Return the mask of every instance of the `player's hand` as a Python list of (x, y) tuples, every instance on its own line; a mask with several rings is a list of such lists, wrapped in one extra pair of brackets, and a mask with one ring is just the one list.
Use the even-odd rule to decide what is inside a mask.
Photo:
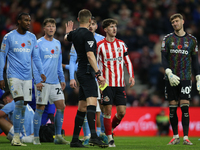
[(4, 80), (1, 80), (0, 83), (0, 89), (4, 90), (5, 86), (5, 84)]
[(106, 81), (103, 76), (99, 76), (98, 79), (99, 86), (100, 84), (102, 88), (103, 86), (104, 88), (105, 82), (106, 84)]
[(200, 95), (200, 75), (196, 75), (197, 87), (197, 89)]
[(41, 77), (43, 81), (40, 82), (44, 83), (46, 80), (46, 76), (43, 74), (41, 74)]
[(135, 85), (135, 81), (133, 77), (131, 77), (129, 78), (130, 88), (134, 86)]
[(70, 86), (73, 90), (74, 89), (77, 87), (77, 84), (75, 80), (73, 79), (71, 79), (70, 82)]
[(63, 69), (65, 69), (65, 66), (67, 65), (63, 64), (62, 65)]
[(180, 78), (174, 74), (173, 74), (171, 69), (167, 68), (165, 71), (165, 72), (167, 75), (171, 86), (177, 86), (180, 82), (180, 80), (179, 82)]
[(62, 91), (63, 90), (64, 90), (66, 86), (66, 83), (64, 82), (59, 83), (61, 84)]
[(68, 33), (73, 30), (73, 23), (74, 25), (73, 21), (69, 20), (71, 21), (67, 21), (69, 22), (65, 24), (66, 26), (66, 33)]
[(41, 83), (37, 83), (39, 84), (36, 84), (36, 87), (38, 91), (42, 91), (42, 88), (45, 86)]

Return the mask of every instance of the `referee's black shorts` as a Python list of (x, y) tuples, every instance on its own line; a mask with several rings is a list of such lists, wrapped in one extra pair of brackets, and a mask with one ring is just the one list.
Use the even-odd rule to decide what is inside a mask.
[(95, 79), (94, 75), (90, 74), (82, 73), (84, 74), (80, 73), (77, 73), (77, 78), (80, 85), (79, 88), (80, 86), (79, 91), (79, 100), (86, 100), (86, 98), (91, 97), (98, 97), (97, 85)]

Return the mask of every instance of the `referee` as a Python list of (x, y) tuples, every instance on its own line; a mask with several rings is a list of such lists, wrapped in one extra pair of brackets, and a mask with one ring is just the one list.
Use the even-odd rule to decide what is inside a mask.
[(72, 141), (71, 140), (70, 147), (86, 147), (80, 142), (79, 137), (79, 135), (84, 119), (87, 110), (87, 117), (90, 129), (91, 135), (89, 142), (90, 145), (96, 145), (100, 147), (108, 147), (108, 144), (103, 143), (98, 137), (95, 130), (95, 117), (97, 101), (98, 94), (97, 91), (97, 85), (95, 79), (95, 75), (98, 80), (100, 85), (104, 86), (105, 82), (105, 79), (101, 76), (101, 72), (98, 69), (95, 54), (96, 56), (96, 42), (94, 38), (93, 33), (88, 30), (88, 28), (90, 24), (92, 15), (90, 11), (86, 9), (82, 9), (78, 14), (78, 20), (80, 24), (79, 28), (75, 30), (73, 30), (73, 23), (74, 22), (70, 21), (66, 25), (66, 34), (64, 38), (64, 39), (73, 43), (77, 53), (78, 59), (78, 64), (77, 77), (79, 84), (80, 82), (79, 96), (79, 100), (77, 113), (75, 119), (75, 123)]

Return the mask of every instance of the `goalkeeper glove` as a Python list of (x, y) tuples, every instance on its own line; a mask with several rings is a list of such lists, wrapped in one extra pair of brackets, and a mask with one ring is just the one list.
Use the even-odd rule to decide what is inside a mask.
[(198, 92), (199, 90), (199, 95), (200, 93), (200, 75), (196, 75), (197, 87)]
[(165, 72), (167, 75), (171, 86), (176, 86), (181, 82), (179, 80), (181, 79), (177, 76), (173, 74), (171, 69), (167, 68), (165, 71)]

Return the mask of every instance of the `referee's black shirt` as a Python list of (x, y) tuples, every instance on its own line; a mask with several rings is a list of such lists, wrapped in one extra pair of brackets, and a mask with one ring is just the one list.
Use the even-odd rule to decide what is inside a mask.
[[(78, 67), (78, 73), (80, 70), (83, 74), (83, 72), (87, 72), (87, 64), (89, 64), (88, 58), (86, 53), (90, 51), (94, 52), (95, 57), (96, 55), (96, 50), (97, 46), (96, 45), (96, 41), (94, 37), (93, 33), (86, 28), (81, 28), (81, 27), (73, 31), (71, 31), (67, 37), (67, 40), (71, 42), (73, 42), (75, 49), (77, 53)], [(91, 67), (90, 71), (93, 72), (95, 71)]]

